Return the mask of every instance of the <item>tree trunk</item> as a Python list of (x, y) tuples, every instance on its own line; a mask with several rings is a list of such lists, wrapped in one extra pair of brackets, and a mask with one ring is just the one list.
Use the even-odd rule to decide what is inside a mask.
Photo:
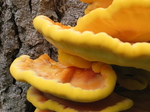
[(47, 53), (52, 59), (57, 60), (57, 49), (54, 47), (44, 39), (42, 35), (39, 33), (33, 28), (32, 21), (34, 17), (41, 14), (49, 17), (55, 21), (61, 22), (62, 23), (66, 25), (69, 25), (74, 26), (78, 18), (83, 15), (83, 10), (85, 9), (86, 5), (87, 4), (82, 3), (78, 0), (0, 0), (0, 112), (32, 112), (34, 111), (34, 107), (26, 100), (26, 92), (30, 85), (28, 84), (16, 81), (10, 74), (9, 69), (10, 65), (15, 58), (21, 55), (28, 55), (32, 57), (32, 58), (36, 58), (40, 55), (44, 53)]

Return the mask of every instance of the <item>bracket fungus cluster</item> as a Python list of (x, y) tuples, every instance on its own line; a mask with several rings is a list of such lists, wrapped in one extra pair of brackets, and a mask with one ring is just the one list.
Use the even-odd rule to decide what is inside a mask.
[(13, 77), (17, 80), (28, 83), (32, 85), (27, 92), (27, 99), (37, 108), (34, 112), (50, 112), (54, 111), (59, 112), (120, 112), (128, 109), (133, 106), (133, 101), (117, 94), (114, 91), (116, 84), (130, 90), (143, 90), (149, 85), (150, 81), (150, 36), (150, 26), (148, 25), (150, 18), (150, 1), (146, 0), (141, 1), (139, 0), (82, 0), (82, 1), (90, 4), (85, 11), (85, 15), (78, 19), (76, 27), (65, 26), (60, 23), (55, 22), (46, 16), (40, 15), (33, 20), (33, 24), (36, 30), (43, 34), (46, 40), (58, 48), (58, 62), (53, 61), (48, 55), (44, 54), (32, 61), (28, 55), (23, 55), (14, 60), (14, 61), (11, 65), (10, 70)]

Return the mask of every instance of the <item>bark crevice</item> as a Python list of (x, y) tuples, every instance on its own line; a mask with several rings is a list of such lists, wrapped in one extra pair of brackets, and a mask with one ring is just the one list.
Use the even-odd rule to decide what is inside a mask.
[(45, 40), (42, 35), (35, 30), (32, 23), (34, 17), (41, 14), (49, 17), (55, 21), (58, 21), (63, 23), (64, 24), (73, 26), (76, 22), (77, 18), (83, 15), (83, 11), (86, 5), (82, 3), (78, 0), (0, 0), (0, 55), (0, 108), (0, 112), (33, 112), (34, 108), (32, 104), (27, 101), (26, 96), (27, 89), (28, 89), (30, 85), (28, 84), (16, 81), (11, 75), (9, 69), (10, 66), (14, 59), (21, 55), (28, 55), (32, 57), (34, 59), (44, 53), (47, 53), (52, 59), (57, 60), (57, 48), (56, 48)]

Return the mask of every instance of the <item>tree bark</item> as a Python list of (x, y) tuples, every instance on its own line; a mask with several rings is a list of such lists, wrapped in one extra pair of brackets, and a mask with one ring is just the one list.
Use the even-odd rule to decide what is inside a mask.
[(26, 100), (26, 92), (30, 85), (28, 84), (16, 81), (11, 75), (9, 69), (10, 65), (15, 58), (21, 55), (28, 55), (32, 57), (33, 59), (38, 57), (39, 56), (44, 53), (47, 53), (52, 59), (57, 60), (57, 49), (45, 40), (41, 34), (36, 31), (33, 27), (32, 22), (33, 18), (38, 15), (45, 15), (56, 21), (60, 22), (66, 25), (69, 25), (74, 26), (76, 23), (76, 21), (79, 17), (83, 15), (83, 11), (86, 7), (86, 4), (83, 3), (78, 0), (0, 0), (0, 112), (32, 112), (34, 111), (34, 107)]

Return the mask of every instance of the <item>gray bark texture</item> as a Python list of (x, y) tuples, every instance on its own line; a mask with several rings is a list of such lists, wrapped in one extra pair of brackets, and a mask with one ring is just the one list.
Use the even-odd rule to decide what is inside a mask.
[(0, 0), (0, 112), (34, 112), (34, 108), (26, 99), (26, 92), (30, 85), (28, 84), (16, 81), (11, 75), (9, 69), (10, 65), (14, 59), (21, 55), (28, 55), (32, 57), (33, 59), (38, 57), (39, 56), (44, 53), (47, 53), (52, 59), (57, 60), (57, 49), (54, 47), (44, 39), (42, 35), (36, 31), (33, 27), (32, 21), (35, 16), (40, 15), (45, 15), (56, 21), (60, 22), (66, 25), (70, 25), (73, 26), (76, 24), (76, 20), (81, 16), (83, 15), (83, 11), (86, 7), (87, 5), (83, 3), (82, 3), (78, 0)]

